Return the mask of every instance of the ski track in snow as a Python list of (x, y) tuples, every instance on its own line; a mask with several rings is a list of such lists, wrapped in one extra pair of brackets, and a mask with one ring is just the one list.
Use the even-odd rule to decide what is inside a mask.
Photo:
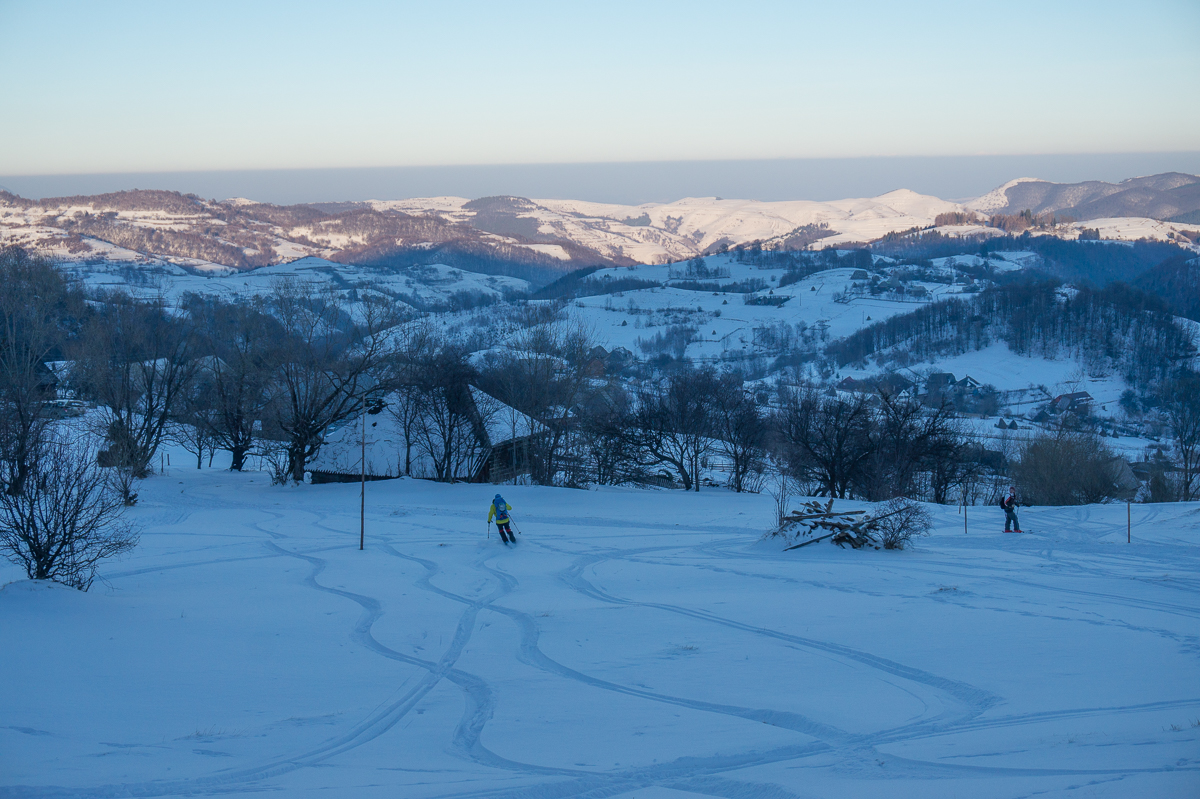
[[(381, 598), (325, 584), (319, 579), (330, 563), (320, 555), (347, 548), (296, 537), (277, 528), (295, 525), (295, 512), (311, 518), (308, 527), (340, 538), (350, 532), (335, 525), (333, 514), (306, 507), (290, 513), (221, 497), (223, 504), (263, 516), (247, 525), (259, 535), (260, 552), (195, 560), (207, 550), (237, 547), (238, 543), (185, 547), (178, 553), (191, 559), (105, 573), (105, 581), (255, 560), (294, 559), (310, 567), (302, 582), (311, 590), (356, 604), (361, 610), (349, 633), (350, 640), (380, 657), (420, 669), (424, 675), (411, 685), (390, 686), (393, 696), (347, 730), (293, 754), (189, 779), (117, 783), (79, 788), (22, 785), (0, 786), (0, 797), (145, 797), (270, 790), (272, 778), (326, 763), (387, 734), (444, 680), (458, 688), (464, 709), (446, 747), (476, 768), (470, 780), (492, 786), (438, 793), (433, 796), (556, 799), (611, 796), (651, 786), (727, 798), (797, 799), (808, 795), (732, 773), (759, 766), (803, 763), (807, 759), (837, 753), (844, 770), (886, 758), (892, 778), (1080, 776), (1095, 786), (1141, 774), (1200, 770), (1200, 762), (1185, 761), (1154, 768), (1055, 768), (1011, 767), (918, 759), (880, 751), (880, 746), (1072, 719), (1089, 719), (1170, 709), (1200, 709), (1200, 697), (1153, 702), (987, 715), (1006, 701), (989, 690), (832, 641), (801, 636), (689, 606), (623, 596), (601, 586), (596, 567), (617, 562), (705, 572), (882, 598), (893, 596), (885, 586), (872, 591), (827, 580), (777, 573), (781, 555), (747, 549), (746, 527), (705, 526), (706, 532), (731, 536), (679, 544), (630, 547), (629, 528), (660, 534), (679, 533), (679, 524), (554, 515), (522, 517), (538, 529), (573, 528), (589, 530), (584, 539), (548, 534), (522, 539), (517, 549), (539, 550), (572, 562), (553, 576), (568, 592), (606, 605), (686, 618), (715, 628), (866, 667), (880, 680), (921, 701), (926, 711), (906, 724), (858, 734), (792, 711), (715, 702), (615, 682), (575, 669), (547, 655), (538, 642), (543, 631), (534, 615), (502, 603), (522, 586), (518, 578), (495, 563), (507, 550), (486, 549), (468, 563), (481, 590), (461, 593), (434, 584), (447, 563), (403, 551), (430, 543), (410, 536), (373, 533), (369, 549), (422, 568), (411, 586), (462, 607), (450, 640), (436, 660), (407, 655), (381, 642), (371, 631), (385, 612)], [(508, 619), (518, 661), (552, 677), (639, 700), (768, 725), (803, 736), (796, 744), (724, 754), (679, 757), (667, 762), (599, 771), (514, 761), (489, 749), (480, 739), (496, 708), (495, 691), (486, 679), (456, 666), (486, 612)], [(946, 580), (975, 579), (970, 596), (933, 598), (968, 608), (1089, 624), (1111, 625), (1162, 636), (1200, 652), (1200, 637), (1109, 618), (1095, 619), (1045, 610), (1070, 600), (1143, 611), (1189, 619), (1200, 619), (1200, 607), (1061, 585), (1002, 573), (995, 565), (959, 560), (880, 565), (881, 573), (910, 578), (918, 573)], [(1163, 561), (1137, 555), (1059, 551), (1040, 542), (1006, 552), (1011, 558), (1030, 557), (1055, 565), (1054, 578), (1106, 579), (1125, 569), (1161, 569)], [(477, 525), (477, 515), (440, 506), (409, 506), (404, 528), (441, 539)], [(1038, 610), (1000, 606), (998, 598), (979, 594), (985, 585), (1064, 596)], [(1091, 512), (1085, 509), (1068, 522), (1071, 511), (1059, 511), (1057, 525), (1075, 524), (1084, 540), (1097, 540), (1115, 531), (1088, 530)], [(156, 528), (187, 525), (191, 509), (154, 513), (147, 521)], [(1179, 546), (1181, 561), (1173, 569), (1194, 574), (1199, 563), (1194, 547)], [(1185, 577), (1154, 586), (1195, 597), (1197, 581)], [(626, 535), (593, 534), (598, 529)], [(373, 526), (389, 520), (375, 516)], [(204, 500), (204, 492), (186, 492)]]

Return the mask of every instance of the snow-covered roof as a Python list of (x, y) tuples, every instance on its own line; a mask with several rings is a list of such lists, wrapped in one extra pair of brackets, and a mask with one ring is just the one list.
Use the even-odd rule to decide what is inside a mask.
[(543, 425), (527, 415), (493, 397), (475, 386), (470, 386), (471, 396), (483, 420), (490, 445), (496, 446), (512, 440), (520, 439), (542, 432), (546, 429)]

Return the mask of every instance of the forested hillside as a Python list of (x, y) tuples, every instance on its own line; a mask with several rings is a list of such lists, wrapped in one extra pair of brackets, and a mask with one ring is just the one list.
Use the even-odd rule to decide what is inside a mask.
[(944, 300), (921, 307), (909, 313), (880, 321), (828, 346), (827, 350), (841, 366), (874, 357), (878, 360), (925, 360), (982, 349), (999, 339), (1019, 354), (1054, 358), (1069, 354), (1077, 355), (1096, 370), (1117, 369), (1131, 385), (1146, 387), (1165, 378), (1197, 353), (1190, 335), (1176, 323), (1165, 302), (1156, 297), (1123, 284), (1112, 284), (1102, 289), (1066, 287), (1055, 281), (996, 286), (969, 300)]

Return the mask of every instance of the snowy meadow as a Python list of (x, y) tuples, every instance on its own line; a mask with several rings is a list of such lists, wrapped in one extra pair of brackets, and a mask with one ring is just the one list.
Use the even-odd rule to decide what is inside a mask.
[(521, 535), (506, 548), (483, 522), (495, 487), (401, 479), (367, 484), (366, 549), (359, 552), (358, 485), (273, 486), (265, 473), (175, 467), (144, 482), (128, 517), (142, 528), (141, 545), (128, 556), (105, 563), (90, 593), (30, 580), (7, 564), (0, 573), (0, 797), (114, 797), (280, 792), (285, 796), (426, 797), (842, 797), (1195, 796), (1200, 794), (1200, 504), (1134, 505), (1128, 544), (1125, 505), (1021, 509), (1026, 535), (1003, 535), (999, 508), (971, 507), (966, 526), (954, 507), (932, 506), (934, 533), (906, 551), (846, 550), (823, 543), (790, 552), (764, 534), (774, 519), (771, 497), (708, 489), (698, 493), (605, 487), (589, 491), (544, 487), (503, 487)]

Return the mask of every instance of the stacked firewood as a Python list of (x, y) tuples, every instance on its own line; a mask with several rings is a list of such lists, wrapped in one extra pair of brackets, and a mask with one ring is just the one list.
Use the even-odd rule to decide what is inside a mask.
[(866, 546), (879, 546), (878, 523), (892, 513), (871, 516), (864, 510), (833, 512), (833, 498), (823, 505), (815, 500), (805, 503), (801, 508), (784, 517), (779, 531), (795, 540), (804, 539), (784, 549), (786, 551), (799, 548), (827, 539), (842, 547), (848, 545), (856, 549)]

